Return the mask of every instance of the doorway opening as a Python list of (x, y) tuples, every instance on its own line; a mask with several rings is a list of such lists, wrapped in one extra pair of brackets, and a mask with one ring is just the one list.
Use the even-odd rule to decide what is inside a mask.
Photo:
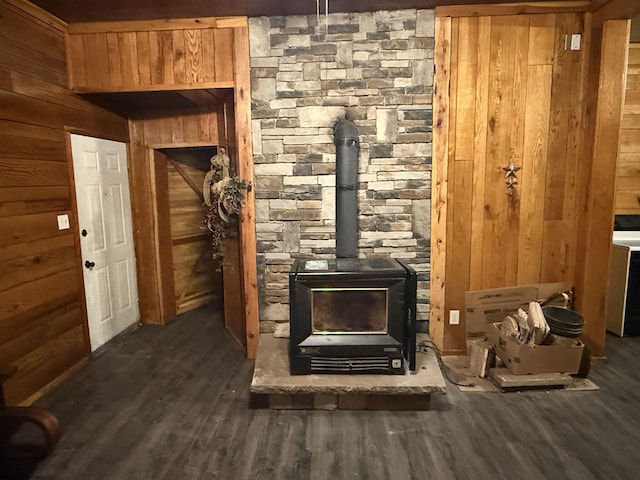
[(192, 310), (201, 306), (222, 300), (223, 294), (222, 270), (220, 259), (214, 259), (209, 232), (203, 225), (205, 210), (203, 206), (203, 184), (204, 178), (210, 167), (210, 160), (217, 152), (217, 146), (199, 146), (195, 147), (163, 148), (155, 150), (157, 201), (161, 261), (166, 265), (162, 270), (169, 274), (164, 276), (167, 310), (168, 317), (172, 317)]

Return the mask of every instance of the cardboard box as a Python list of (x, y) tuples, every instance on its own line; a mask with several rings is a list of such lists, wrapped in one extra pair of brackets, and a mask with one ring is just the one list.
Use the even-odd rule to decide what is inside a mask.
[(554, 283), (537, 284), (466, 292), (465, 297), (465, 329), (468, 337), (485, 335), (489, 325), (495, 322), (501, 322), (505, 316), (513, 313), (520, 308), (527, 309), (529, 302), (545, 299), (555, 293), (570, 290), (570, 285), (560, 282)]
[(560, 345), (536, 345), (532, 347), (518, 343), (515, 338), (502, 335), (500, 331), (500, 322), (490, 325), (487, 335), (489, 343), (495, 348), (496, 354), (513, 374), (532, 374), (557, 373), (576, 374), (579, 369), (584, 348), (584, 344), (576, 339), (575, 341)]

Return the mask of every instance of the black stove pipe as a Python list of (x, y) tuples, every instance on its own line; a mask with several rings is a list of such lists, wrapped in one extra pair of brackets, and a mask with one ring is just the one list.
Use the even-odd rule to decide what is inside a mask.
[(359, 142), (357, 129), (353, 122), (347, 119), (341, 119), (334, 126), (334, 143), (336, 147), (336, 258), (350, 258), (357, 257), (358, 243), (358, 219), (357, 196), (358, 170)]

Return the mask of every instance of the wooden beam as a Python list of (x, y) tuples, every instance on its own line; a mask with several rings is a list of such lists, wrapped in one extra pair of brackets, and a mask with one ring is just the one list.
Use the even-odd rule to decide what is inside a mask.
[(590, 10), (591, 6), (591, 2), (587, 0), (569, 0), (567, 1), (552, 1), (526, 2), (495, 4), (455, 5), (436, 7), (435, 12), (436, 17), (442, 17), (446, 16), (453, 17), (486, 16), (530, 14), (565, 13), (582, 12), (586, 12)]
[(172, 244), (173, 246), (186, 244), (195, 242), (203, 240), (208, 240), (210, 237), (210, 232), (206, 231), (204, 232), (195, 234), (191, 234), (183, 236), (172, 237)]
[(212, 82), (193, 84), (177, 84), (173, 83), (167, 84), (153, 84), (149, 85), (131, 84), (125, 84), (118, 86), (104, 86), (78, 87), (71, 88), (74, 93), (107, 93), (130, 92), (142, 92), (165, 91), (177, 91), (182, 94), (184, 92), (190, 90), (230, 89), (234, 87), (234, 82), (225, 81), (219, 82)]
[(159, 150), (171, 148), (178, 148), (201, 147), (216, 147), (216, 144), (211, 141), (195, 141), (191, 142), (178, 142), (156, 143), (151, 143), (146, 146), (150, 149), (154, 149)]
[(449, 117), (449, 95), (451, 51), (451, 18), (444, 17), (435, 19), (435, 50), (434, 54), (435, 74), (434, 83), (436, 87), (434, 98), (433, 146), (435, 152), (432, 163), (431, 232), (431, 256), (429, 332), (432, 340), (442, 351), (444, 347), (445, 335), (445, 279), (446, 261), (448, 169), (449, 163), (448, 153)]
[(579, 222), (576, 262), (576, 308), (585, 318), (583, 340), (590, 349), (593, 356), (604, 357), (605, 331), (606, 327), (605, 306), (614, 211), (615, 181), (621, 120), (623, 111), (630, 22), (626, 20), (608, 20), (601, 26), (592, 27), (592, 40), (590, 58), (590, 71), (584, 123), (589, 128), (584, 138), (593, 140), (585, 145), (584, 157), (588, 163), (583, 170), (582, 185), (582, 196), (583, 205)]
[(246, 17), (202, 17), (200, 18), (179, 18), (148, 20), (130, 21), (94, 22), (74, 23), (68, 24), (68, 33), (73, 34), (103, 33), (120, 32), (155, 31), (169, 30), (192, 29), (223, 28), (239, 28), (248, 26), (248, 22)]
[(196, 184), (184, 169), (180, 163), (167, 156), (166, 159), (176, 170), (192, 190), (199, 198), (202, 201), (204, 201), (202, 187)]
[(223, 103), (233, 94), (232, 90), (226, 89), (206, 89), (207, 92), (218, 100), (218, 103)]
[(210, 94), (210, 90), (196, 89), (198, 90), (177, 90), (176, 92), (196, 105), (201, 106), (212, 106), (219, 105), (221, 102), (217, 97)]
[[(249, 58), (249, 36), (247, 27), (235, 28), (233, 38), (235, 88), (234, 93), (236, 145), (238, 162), (238, 173), (241, 178), (249, 182), (254, 183), (251, 125), (250, 71)], [(255, 206), (254, 187), (247, 192), (246, 205), (241, 209), (240, 220), (240, 253), (243, 272), (243, 287), (246, 329), (247, 358), (255, 358), (257, 352), (259, 337), (258, 287), (257, 282), (257, 252), (255, 222)]]

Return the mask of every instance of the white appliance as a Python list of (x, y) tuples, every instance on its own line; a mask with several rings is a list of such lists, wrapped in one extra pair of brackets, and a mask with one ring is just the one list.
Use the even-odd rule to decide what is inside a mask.
[(612, 246), (610, 261), (609, 280), (606, 309), (607, 330), (619, 336), (632, 335), (640, 335), (640, 231), (613, 231)]

